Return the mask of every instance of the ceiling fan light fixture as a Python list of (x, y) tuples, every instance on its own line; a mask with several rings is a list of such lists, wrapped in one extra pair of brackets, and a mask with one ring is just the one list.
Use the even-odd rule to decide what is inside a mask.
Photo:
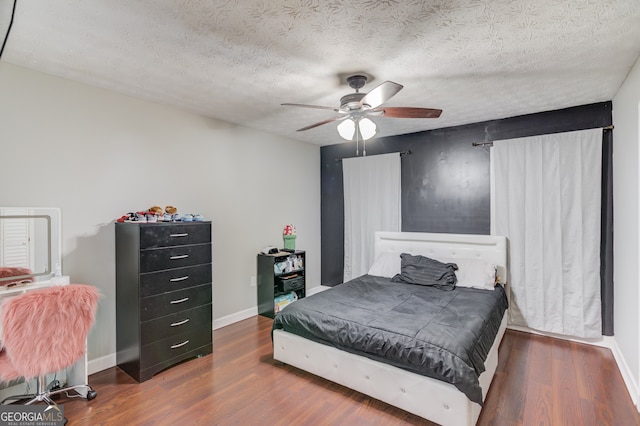
[(332, 110), (338, 114), (332, 118), (327, 119), (299, 129), (296, 131), (306, 131), (330, 123), (338, 121), (337, 129), (341, 137), (348, 141), (365, 141), (374, 137), (377, 133), (377, 124), (365, 116), (397, 118), (413, 118), (417, 119), (428, 118), (438, 118), (443, 110), (438, 109), (414, 107), (380, 107), (403, 88), (403, 85), (390, 81), (385, 81), (366, 93), (359, 91), (366, 84), (368, 77), (364, 74), (347, 75), (347, 84), (356, 91), (340, 97), (340, 104), (338, 108), (314, 105), (283, 103), (282, 105), (308, 108)]
[(343, 120), (337, 127), (338, 132), (342, 138), (349, 141), (353, 140), (355, 133), (356, 128), (355, 127), (355, 123), (351, 118)]
[(356, 119), (350, 118), (343, 120), (337, 127), (338, 132), (343, 139), (350, 141), (354, 140), (356, 129), (356, 123), (359, 131), (359, 138), (366, 141), (376, 135), (377, 131), (377, 127), (375, 123), (368, 118), (365, 117)]
[(360, 119), (358, 124), (359, 126), (360, 134), (363, 140), (367, 140), (372, 138), (377, 132), (377, 127), (375, 123), (367, 117)]

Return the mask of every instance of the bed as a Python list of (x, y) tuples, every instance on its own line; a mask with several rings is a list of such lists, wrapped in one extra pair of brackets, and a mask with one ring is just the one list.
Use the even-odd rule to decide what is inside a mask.
[[(494, 279), (503, 284), (507, 273), (507, 243), (505, 237), (474, 235), (377, 232), (375, 238), (375, 262), (370, 273), (377, 267), (375, 274), (365, 276), (293, 303), (275, 317), (273, 328), (274, 359), (312, 373), (442, 425), (472, 425), (476, 422), (498, 363), (498, 348), (506, 327), (506, 295), (501, 285), (487, 289), (457, 287), (452, 291), (431, 286), (392, 282), (393, 268), (383, 262), (380, 273), (380, 259), (386, 257), (397, 258), (403, 253), (464, 265), (481, 264), (495, 267)], [(415, 340), (407, 340), (407, 336), (415, 336)], [(405, 265), (403, 258), (402, 269), (404, 275)], [(430, 309), (436, 304), (436, 312)]]

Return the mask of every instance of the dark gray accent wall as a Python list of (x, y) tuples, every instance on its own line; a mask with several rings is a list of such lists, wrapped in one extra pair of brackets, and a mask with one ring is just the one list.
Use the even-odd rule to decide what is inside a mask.
[[(473, 147), (472, 143), (604, 127), (612, 124), (612, 102), (601, 102), (592, 104), (562, 109), (404, 135), (374, 139), (367, 144), (367, 155), (408, 151), (412, 152), (402, 156), (402, 231), (484, 234), (490, 233), (490, 149), (486, 147)], [(321, 147), (321, 279), (323, 285), (333, 286), (342, 282), (344, 250), (344, 208), (341, 158), (355, 157), (355, 142), (338, 144)]]
[(601, 207), (601, 248), (600, 253), (601, 297), (601, 304), (603, 335), (611, 336), (614, 335), (614, 307), (613, 303), (614, 297), (613, 264), (613, 175), (613, 130), (603, 131), (602, 164)]

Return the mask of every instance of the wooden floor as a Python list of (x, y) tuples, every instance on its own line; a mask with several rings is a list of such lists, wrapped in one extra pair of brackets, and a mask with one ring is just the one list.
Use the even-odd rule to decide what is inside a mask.
[[(272, 320), (262, 317), (254, 317), (214, 331), (214, 351), (212, 355), (189, 361), (160, 373), (140, 385), (116, 367), (89, 376), (90, 383), (99, 394), (93, 401), (60, 399), (70, 426), (90, 425), (266, 425), (427, 425), (432, 423), (381, 402), (291, 367), (273, 361), (270, 334)], [(629, 396), (611, 353), (606, 349), (508, 330), (500, 348), (499, 365), (478, 425), (640, 425), (639, 416)]]

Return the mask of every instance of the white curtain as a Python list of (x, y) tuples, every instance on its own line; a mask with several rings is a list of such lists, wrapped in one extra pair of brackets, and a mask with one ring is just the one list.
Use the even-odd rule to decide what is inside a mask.
[(588, 338), (601, 337), (600, 266), (601, 162), (602, 129), (587, 130), (500, 141), (494, 141), (493, 148), (495, 187), (495, 234), (508, 236), (510, 261), (511, 323), (547, 332)]
[(367, 273), (374, 260), (374, 232), (379, 231), (401, 231), (401, 163), (399, 153), (343, 159), (344, 215), (344, 282)]

